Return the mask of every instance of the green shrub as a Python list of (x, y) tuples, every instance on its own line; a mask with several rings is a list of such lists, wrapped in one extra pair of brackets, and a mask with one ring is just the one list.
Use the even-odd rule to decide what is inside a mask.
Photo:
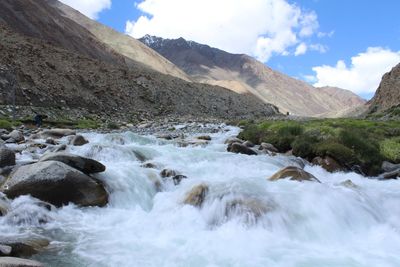
[(11, 130), (13, 125), (12, 124), (12, 123), (6, 120), (0, 120), (0, 129), (2, 129)]
[(291, 145), (293, 150), (293, 155), (304, 158), (310, 160), (315, 157), (315, 150), (314, 148), (316, 141), (313, 137), (309, 136), (301, 136), (296, 139)]
[(238, 137), (241, 139), (246, 140), (248, 140), (256, 144), (259, 144), (261, 139), (264, 135), (265, 133), (259, 129), (256, 125), (252, 124), (246, 126), (244, 130), (240, 133)]
[(304, 131), (304, 128), (300, 125), (295, 124), (293, 125), (287, 125), (283, 126), (278, 129), (277, 134), (284, 136), (297, 136), (301, 135)]
[(396, 138), (386, 139), (380, 143), (380, 151), (383, 157), (384, 157), (390, 161), (396, 163), (400, 163), (400, 138), (398, 137)]
[(350, 166), (358, 163), (358, 161), (354, 153), (351, 149), (347, 147), (342, 144), (334, 142), (324, 142), (317, 145), (316, 146), (315, 151), (316, 155), (323, 157), (325, 156), (329, 156), (335, 159), (342, 164), (346, 166)]
[(82, 120), (78, 120), (78, 122), (76, 126), (76, 128), (81, 129), (95, 129), (99, 128), (99, 124), (95, 121), (90, 119), (80, 119)]
[(280, 152), (285, 152), (291, 150), (292, 148), (291, 144), (294, 142), (296, 137), (292, 135), (285, 135), (273, 134), (269, 134), (262, 139), (262, 142), (270, 143), (276, 147)]
[(108, 122), (107, 124), (107, 128), (110, 129), (119, 129), (119, 127), (117, 123), (113, 122)]

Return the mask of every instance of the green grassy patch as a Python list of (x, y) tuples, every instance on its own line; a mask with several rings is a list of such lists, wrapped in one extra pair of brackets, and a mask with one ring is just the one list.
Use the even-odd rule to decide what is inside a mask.
[(75, 127), (79, 129), (96, 129), (100, 127), (100, 124), (96, 121), (89, 119), (81, 119), (80, 121), (79, 119)]
[(13, 125), (10, 121), (6, 120), (0, 119), (0, 129), (2, 129), (11, 130)]
[(319, 119), (301, 122), (293, 121), (261, 121), (248, 123), (241, 121), (240, 125), (245, 128), (238, 137), (259, 144), (263, 142), (271, 143), (281, 152), (285, 152), (292, 149), (294, 155), (310, 160), (316, 156), (330, 156), (349, 168), (358, 164), (367, 175), (377, 175), (380, 171), (381, 165), (384, 160), (396, 163), (400, 163), (400, 121), (383, 121), (351, 119)]

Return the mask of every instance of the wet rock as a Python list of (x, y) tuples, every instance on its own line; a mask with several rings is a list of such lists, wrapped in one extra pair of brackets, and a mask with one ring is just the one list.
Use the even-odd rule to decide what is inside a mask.
[(45, 142), (46, 144), (55, 145), (57, 144), (55, 140), (52, 138), (47, 138)]
[(40, 162), (52, 161), (56, 161), (61, 162), (71, 167), (81, 171), (87, 174), (95, 173), (104, 172), (106, 168), (104, 165), (97, 161), (92, 159), (83, 157), (76, 155), (64, 152), (58, 152), (56, 153), (49, 153), (40, 158)]
[(74, 130), (68, 129), (50, 129), (48, 130), (47, 130), (40, 132), (40, 136), (41, 135), (45, 137), (49, 137), (57, 139), (60, 138), (67, 136), (74, 135), (76, 135), (76, 133)]
[(162, 178), (172, 177), (178, 174), (176, 171), (169, 169), (163, 169), (160, 174)]
[(383, 180), (398, 179), (400, 176), (400, 169), (398, 169), (396, 170), (384, 173), (379, 176), (379, 178)]
[(18, 130), (13, 130), (13, 131), (9, 133), (9, 134), (5, 136), (6, 140), (6, 143), (19, 143), (25, 141), (25, 140), (24, 136), (22, 132)]
[(25, 259), (13, 257), (0, 257), (0, 267), (44, 267), (44, 265), (38, 261)]
[(90, 142), (81, 135), (77, 135), (75, 136), (71, 139), (70, 144), (74, 146), (82, 146)]
[(0, 197), (0, 216), (3, 216), (7, 214), (10, 208), (10, 204), (8, 200), (7, 202), (7, 199), (3, 197)]
[(200, 185), (195, 186), (187, 193), (183, 202), (185, 204), (191, 205), (197, 207), (201, 207), (206, 197), (209, 190), (209, 189), (208, 185), (204, 184), (200, 184)]
[(155, 163), (147, 162), (149, 163), (145, 163), (140, 166), (143, 168), (157, 169), (158, 167)]
[(146, 157), (142, 152), (136, 151), (134, 150), (133, 152), (135, 156), (140, 162), (144, 162), (148, 160), (150, 160), (150, 158)]
[(239, 154), (252, 155), (257, 155), (257, 153), (253, 150), (249, 148), (242, 144), (238, 143), (232, 143), (232, 144), (228, 146), (227, 151), (230, 152)]
[(255, 220), (273, 209), (273, 205), (268, 205), (262, 201), (258, 199), (252, 198), (245, 198), (241, 199), (235, 199), (227, 202), (225, 210), (225, 215), (228, 219), (238, 215), (244, 215), (247, 217), (246, 220), (248, 222)]
[(52, 148), (52, 152), (56, 153), (58, 152), (65, 151), (67, 149), (67, 145), (65, 144), (61, 144), (63, 145), (58, 146), (53, 149)]
[(230, 138), (227, 139), (227, 141), (226, 139), (224, 143), (230, 145), (234, 143), (238, 143), (241, 144), (245, 141), (244, 140), (234, 137)]
[(340, 183), (339, 184), (339, 185), (352, 189), (358, 189), (359, 187), (350, 180), (349, 179)]
[(273, 181), (277, 181), (277, 180), (289, 178), (290, 180), (297, 181), (307, 181), (320, 182), (316, 177), (309, 173), (297, 167), (291, 166), (289, 166), (282, 169), (269, 178), (268, 180)]
[(345, 171), (346, 169), (342, 166), (334, 159), (328, 156), (327, 156), (323, 158), (321, 157), (316, 157), (312, 160), (312, 164), (321, 166), (323, 168), (329, 172), (336, 172)]
[(16, 163), (16, 159), (14, 151), (11, 150), (7, 148), (0, 148), (0, 168), (6, 167), (9, 166), (14, 166)]
[(6, 237), (0, 237), (0, 244), (11, 247), (11, 251), (10, 256), (19, 257), (29, 257), (42, 251), (50, 244), (49, 240), (45, 238), (38, 236), (28, 236)]
[(178, 137), (171, 134), (160, 134), (156, 136), (158, 137), (156, 138), (168, 140), (172, 140)]
[(199, 136), (195, 138), (199, 140), (211, 141), (212, 140), (211, 136), (207, 135), (202, 135), (204, 136)]
[(12, 247), (5, 245), (0, 245), (0, 256), (7, 256), (11, 254), (12, 248)]
[(174, 175), (172, 179), (174, 183), (174, 185), (179, 185), (180, 183), (183, 179), (187, 179), (187, 176), (183, 175)]
[(279, 152), (277, 148), (271, 144), (269, 143), (261, 143), (259, 149), (262, 150), (266, 150), (272, 152), (278, 153)]
[(251, 141), (246, 141), (242, 144), (245, 146), (251, 148), (255, 146)]
[(390, 162), (386, 161), (385, 160), (382, 164), (382, 167), (381, 167), (384, 172), (391, 172), (397, 170), (399, 170), (400, 168), (400, 164), (394, 164)]
[(103, 185), (99, 182), (79, 171), (61, 162), (55, 161), (44, 161), (18, 168), (6, 182), (2, 187), (2, 191), (10, 198), (15, 198), (22, 195), (31, 195), (31, 196), (59, 207), (67, 204), (71, 202), (81, 206), (103, 206), (107, 204), (108, 200), (108, 195)]

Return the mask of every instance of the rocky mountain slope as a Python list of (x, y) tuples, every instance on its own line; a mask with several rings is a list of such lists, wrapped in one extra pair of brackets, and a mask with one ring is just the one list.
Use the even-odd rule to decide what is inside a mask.
[(147, 35), (139, 40), (155, 50), (168, 59), (192, 77), (194, 81), (222, 86), (240, 93), (250, 93), (256, 96), (265, 102), (272, 103), (277, 106), (284, 112), (288, 111), (293, 114), (307, 116), (321, 116), (329, 114), (331, 116), (344, 110), (363, 104), (363, 100), (349, 91), (337, 88), (323, 89), (315, 88), (304, 82), (293, 78), (273, 70), (251, 57), (241, 54), (233, 54), (217, 49), (180, 38), (174, 40), (161, 38)]
[(62, 16), (75, 22), (95, 36), (98, 41), (109, 47), (129, 60), (126, 60), (127, 65), (130, 66), (132, 60), (136, 63), (140, 63), (152, 69), (162, 73), (167, 74), (189, 81), (191, 80), (184, 72), (155, 51), (137, 40), (127, 35), (122, 34), (102, 24), (90, 19), (74, 9), (58, 1), (53, 0), (49, 1), (50, 5), (59, 11)]
[(370, 105), (369, 112), (374, 113), (383, 112), (393, 108), (400, 107), (400, 63), (389, 72), (384, 75), (380, 84), (374, 96), (368, 103)]
[(59, 109), (65, 118), (75, 110), (80, 110), (82, 116), (99, 115), (106, 117), (121, 117), (127, 121), (131, 121), (158, 116), (181, 116), (212, 117), (232, 119), (232, 118), (266, 116), (276, 113), (276, 109), (270, 105), (263, 103), (254, 97), (239, 95), (224, 88), (187, 82), (180, 79), (143, 68), (139, 65), (128, 68), (122, 65), (110, 63), (106, 60), (97, 60), (83, 53), (73, 52), (64, 48), (51, 44), (46, 40), (26, 36), (0, 23), (0, 106), (9, 103), (12, 92), (10, 77), (16, 76), (16, 101), (19, 106), (54, 108)]

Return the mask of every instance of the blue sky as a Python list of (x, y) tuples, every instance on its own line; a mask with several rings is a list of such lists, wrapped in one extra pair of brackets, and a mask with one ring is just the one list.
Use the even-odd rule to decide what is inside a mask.
[[(363, 0), (208, 0), (62, 0), (87, 15), (119, 31), (138, 37), (146, 33), (172, 38), (183, 37), (214, 46), (232, 52), (249, 54), (264, 62), (272, 68), (297, 78), (305, 80), (318, 86), (329, 85), (336, 86), (351, 90), (365, 98), (370, 98), (376, 88), (381, 76), (400, 61), (400, 21), (399, 16), (400, 0), (383, 0), (379, 1)], [(88, 2), (90, 7), (82, 7), (82, 2)], [(252, 30), (257, 31), (256, 36), (250, 34)], [(213, 31), (220, 26), (221, 32)], [(91, 10), (97, 5), (103, 5)], [(126, 27), (129, 20), (130, 26)]]

